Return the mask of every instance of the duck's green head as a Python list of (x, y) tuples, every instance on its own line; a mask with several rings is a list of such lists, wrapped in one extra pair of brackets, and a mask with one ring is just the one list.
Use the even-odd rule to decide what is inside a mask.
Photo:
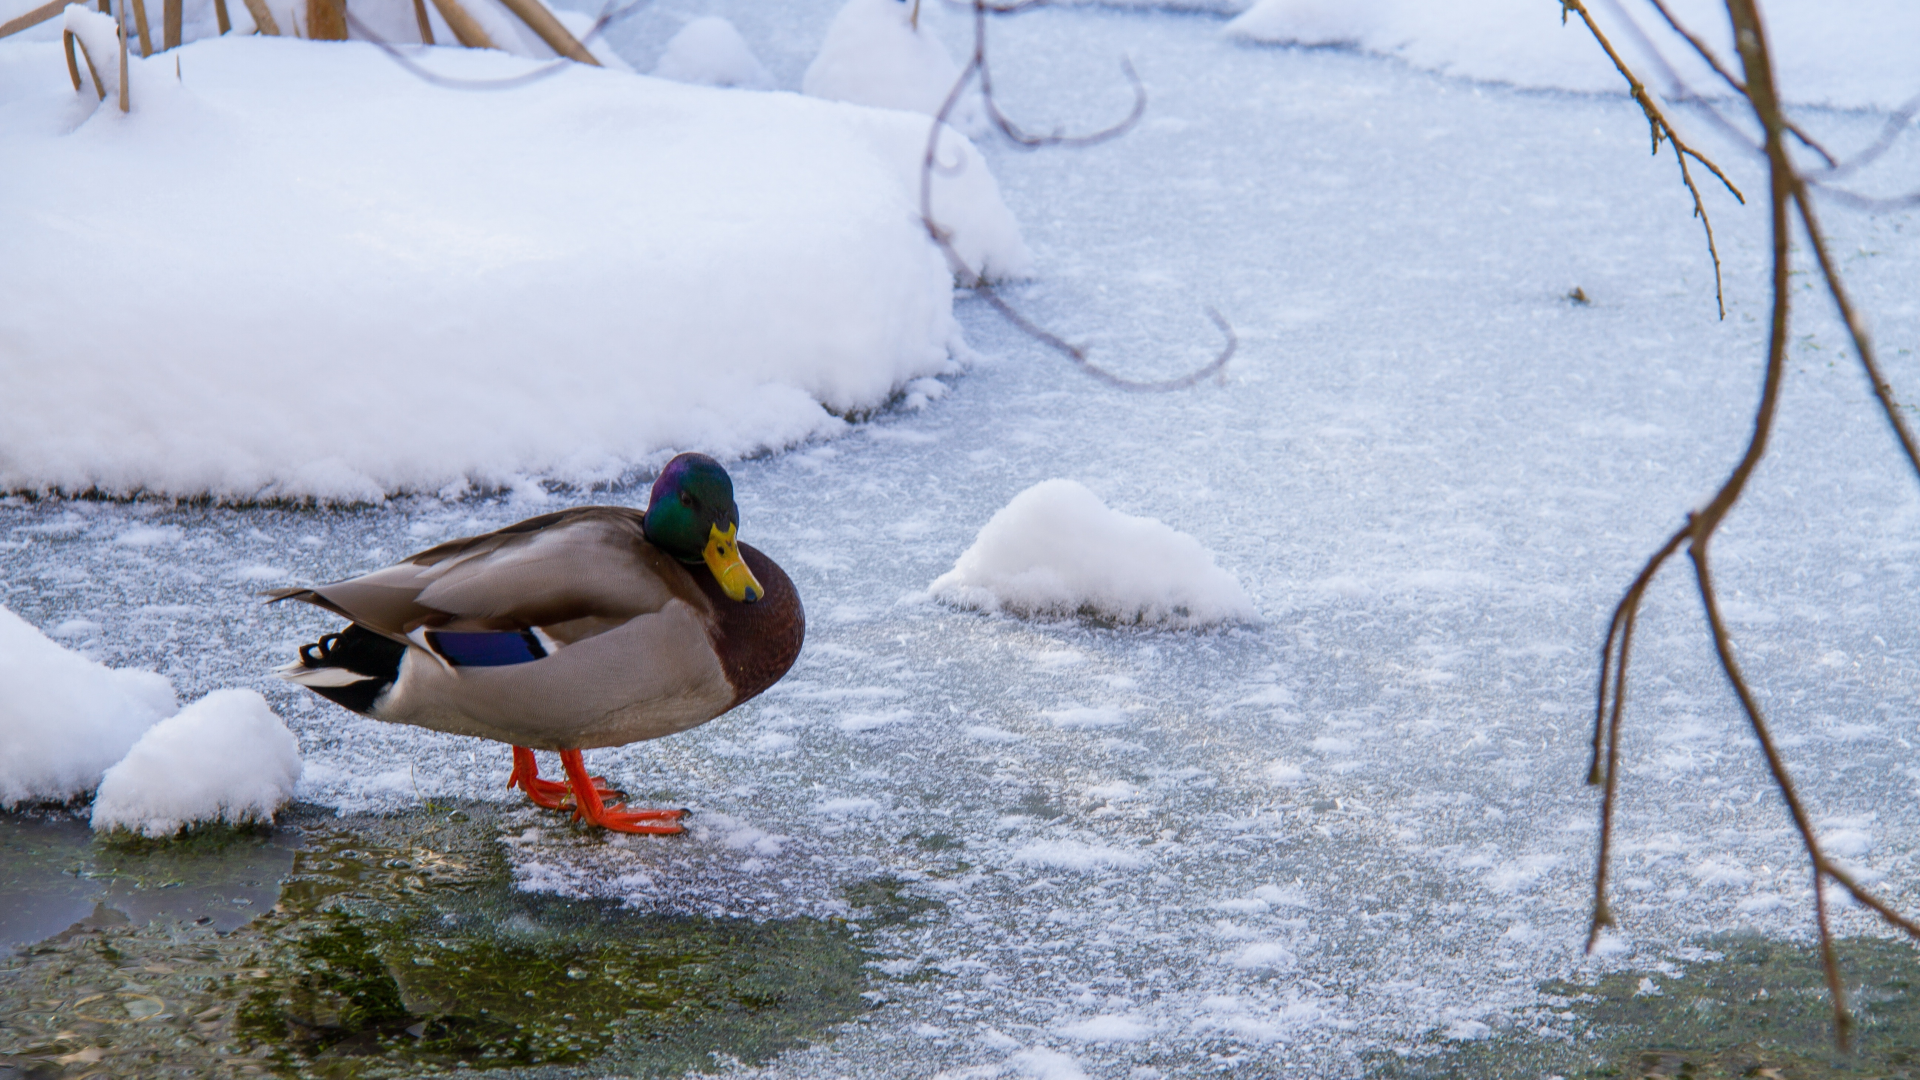
[(706, 563), (727, 596), (735, 601), (755, 602), (766, 592), (742, 560), (737, 546), (738, 512), (729, 475), (717, 461), (701, 453), (684, 453), (670, 460), (654, 483), (643, 525), (648, 541), (686, 563)]

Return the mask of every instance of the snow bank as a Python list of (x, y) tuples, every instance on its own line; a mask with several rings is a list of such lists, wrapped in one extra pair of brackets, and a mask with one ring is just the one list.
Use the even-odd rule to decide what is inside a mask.
[[(0, 403), (0, 488), (359, 501), (398, 491), (509, 485), (529, 474), (582, 484), (614, 479), (691, 446), (728, 458), (840, 431), (838, 414), (879, 405), (905, 383), (950, 369), (955, 328), (950, 271), (916, 220), (925, 118), (786, 95), (729, 92), (577, 66), (511, 91), (462, 93), (418, 80), (369, 45), (228, 36), (132, 62), (134, 112), (128, 117), (69, 86), (58, 42), (0, 43), (0, 156), (9, 166), (0, 207), (0, 343), (8, 384)], [(982, 158), (957, 136), (944, 147), (934, 206), (971, 265), (994, 277), (1025, 273), (1028, 255)], [(484, 80), (527, 72), (530, 63), (483, 50), (430, 49), (421, 61), (449, 76)]]
[[(474, 19), (498, 51), (527, 58), (551, 60), (558, 54), (499, 0), (462, 0), (462, 6)], [(353, 0), (349, 40), (378, 40), (400, 44), (422, 43), (413, 0)], [(557, 10), (548, 5), (548, 10), (603, 65), (619, 72), (632, 70), (600, 37), (590, 34), (595, 18), (580, 12)], [(189, 43), (220, 36), (213, 0), (182, 0), (181, 41)], [(308, 37), (307, 0), (263, 0), (280, 35), (292, 38)], [(256, 34), (259, 28), (245, 2), (232, 0), (227, 4), (233, 36)], [(446, 46), (458, 40), (435, 5), (428, 3), (425, 9), (435, 41)], [(21, 33), (15, 41), (57, 41), (63, 23), (56, 18)], [(38, 0), (0, 0), (0, 23), (40, 6)], [(108, 65), (117, 69), (117, 41), (112, 51), (104, 53), (89, 44), (89, 52), (104, 79)], [(163, 46), (160, 8), (156, 6), (149, 10), (150, 43), (157, 50)], [(138, 56), (139, 42), (137, 32), (131, 40), (133, 55)], [(91, 4), (73, 6), (99, 14)]]
[(170, 680), (153, 672), (109, 669), (60, 646), (5, 607), (0, 607), (0, 806), (9, 807), (32, 801), (66, 801), (96, 787), (105, 771), (151, 726), (176, 710), (174, 690)]
[(774, 80), (732, 24), (723, 18), (708, 16), (691, 20), (668, 43), (653, 72), (655, 76), (685, 83), (763, 90), (774, 90)]
[[(936, 116), (962, 72), (931, 28), (941, 0), (849, 0), (833, 20), (820, 50), (803, 77), (802, 91), (809, 96)], [(977, 138), (987, 130), (984, 107), (975, 88), (970, 88), (948, 117), (956, 129)]]
[(1029, 487), (993, 516), (952, 569), (929, 586), (933, 597), (958, 605), (1028, 614), (1090, 612), (1124, 621), (1192, 625), (1256, 620), (1253, 603), (1238, 583), (1197, 540), (1156, 520), (1112, 511), (1081, 483), (1054, 478)]
[(123, 829), (156, 838), (170, 836), (189, 825), (215, 822), (236, 825), (271, 821), (274, 813), (290, 799), (303, 767), (296, 739), (257, 691), (242, 689), (217, 690), (148, 730), (117, 765), (106, 771), (94, 801), (91, 822), (96, 831)]
[[(1251, 41), (1313, 45), (1347, 45), (1401, 59), (1414, 66), (1463, 77), (1528, 87), (1621, 93), (1625, 84), (1575, 15), (1563, 26), (1554, 0), (1463, 0), (1438, 5), (1427, 0), (1261, 0), (1226, 26), (1228, 35)], [(1782, 94), (1796, 104), (1893, 109), (1916, 93), (1912, 58), (1920, 43), (1920, 7), (1905, 0), (1853, 0), (1842, 6), (1823, 0), (1774, 0), (1764, 5)], [(1709, 70), (1645, 0), (1588, 5), (1611, 42), (1653, 89), (1667, 90), (1666, 68), (1652, 59), (1649, 43), (1693, 89), (1712, 95), (1725, 93)], [(1730, 29), (1720, 0), (1670, 0), (1669, 9), (1737, 71)]]

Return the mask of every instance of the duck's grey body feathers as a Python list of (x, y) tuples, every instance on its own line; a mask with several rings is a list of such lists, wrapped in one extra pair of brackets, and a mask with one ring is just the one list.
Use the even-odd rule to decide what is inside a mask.
[[(777, 603), (737, 604), (717, 594), (704, 567), (684, 565), (645, 540), (641, 512), (615, 507), (584, 507), (535, 518), (493, 533), (449, 542), (359, 577), (308, 589), (280, 590), (272, 598), (313, 602), (407, 648), (394, 675), (368, 674), (366, 713), (376, 718), (543, 749), (568, 750), (618, 745), (674, 734), (719, 715), (777, 679), (797, 654), (805, 623), (790, 581), (765, 557), (741, 544), (756, 572), (771, 572)], [(736, 659), (722, 660), (731, 626), (741, 619), (766, 620), (782, 635), (783, 660), (765, 683)], [(528, 661), (468, 667), (436, 635), (526, 631), (535, 635)], [(337, 669), (297, 663), (282, 672), (320, 691), (341, 679)]]

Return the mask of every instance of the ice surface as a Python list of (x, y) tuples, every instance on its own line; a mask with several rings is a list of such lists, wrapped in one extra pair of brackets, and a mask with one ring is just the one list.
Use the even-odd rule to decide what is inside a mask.
[(655, 76), (682, 82), (722, 87), (769, 90), (774, 88), (773, 79), (732, 24), (721, 18), (709, 16), (691, 20), (668, 44), (653, 72)]
[(302, 768), (297, 740), (258, 692), (250, 689), (216, 690), (147, 730), (119, 762), (106, 771), (92, 804), (91, 825), (95, 831), (125, 830), (153, 837), (168, 837), (191, 825), (218, 823), (241, 825), (271, 821), (275, 813), (291, 799)]
[[(150, 671), (110, 669), (56, 642), (6, 607), (0, 605), (0, 808), (41, 801), (63, 802), (96, 788), (103, 774), (151, 726), (176, 710), (174, 686), (166, 677)], [(52, 628), (55, 635), (78, 642), (90, 639), (101, 628), (95, 622), (68, 619)]]
[[(1658, 582), (1642, 619), (1628, 709), (1615, 899), (1622, 932), (1582, 955), (1597, 802), (1585, 777), (1595, 659), (1610, 607), (1641, 561), (1725, 474), (1748, 433), (1766, 332), (1765, 210), (1706, 191), (1728, 270), (1729, 319), (1715, 318), (1710, 267), (1671, 161), (1647, 158), (1646, 124), (1624, 96), (1525, 92), (1449, 79), (1353, 51), (1250, 47), (1222, 39), (1220, 19), (1082, 9), (1033, 12), (995, 25), (995, 73), (1009, 108), (1035, 127), (1097, 128), (1129, 107), (1116, 58), (1131, 54), (1151, 94), (1148, 115), (1130, 136), (1077, 153), (986, 152), (1035, 253), (1036, 278), (1005, 295), (1124, 374), (1164, 378), (1206, 361), (1218, 346), (1203, 308), (1217, 306), (1242, 338), (1225, 384), (1146, 396), (1097, 385), (969, 299), (955, 309), (980, 357), (945, 393), (852, 427), (843, 439), (733, 464), (744, 537), (786, 567), (809, 607), (808, 648), (788, 679), (737, 712), (673, 739), (588, 756), (639, 802), (696, 808), (690, 836), (610, 839), (525, 810), (508, 837), (523, 885), (665, 910), (851, 916), (880, 952), (886, 1002), (834, 1040), (742, 1074), (774, 1077), (1266, 1075), (1352, 1077), (1378, 1056), (1557, 1026), (1537, 984), (1631, 964), (1653, 972), (1718, 928), (1802, 938), (1812, 932), (1803, 857), (1708, 649), (1683, 567)], [(1823, 834), (1851, 833), (1856, 862), (1896, 904), (1919, 909), (1920, 637), (1911, 620), (1920, 502), (1832, 317), (1811, 295), (1797, 321), (1773, 450), (1714, 548), (1738, 646)], [(303, 741), (302, 798), (352, 809), (507, 796), (505, 747), (378, 724), (302, 697), (266, 673), (334, 623), (322, 612), (257, 606), (259, 588), (347, 577), (439, 541), (582, 500), (644, 502), (640, 484), (610, 492), (402, 499), (380, 509), (253, 509), (61, 500), (0, 504), (0, 599), (41, 628), (72, 627), (106, 663), (159, 667), (189, 695), (241, 684), (261, 689)], [(1251, 595), (1264, 623), (1203, 633), (997, 617), (926, 602), (925, 591), (1018, 491), (1062, 475), (1204, 541)], [(1870, 216), (1830, 208), (1827, 222), (1897, 388), (1920, 383), (1920, 267), (1913, 210)], [(838, 5), (716, 2), (784, 86), (795, 86)], [(944, 907), (902, 925), (867, 917), (840, 890), (885, 875)], [(1799, 119), (1842, 151), (1870, 144), (1884, 117), (1805, 108)], [(639, 12), (617, 40), (644, 67), (684, 21), (684, 12)], [(1920, 172), (1911, 134), (1864, 184), (1893, 190)], [(1753, 158), (1705, 138), (1750, 198), (1765, 185)], [(1065, 855), (1099, 850), (1137, 859), (1064, 868)], [(1847, 908), (1841, 931), (1871, 932), (1873, 921)]]
[[(1474, 0), (1441, 4), (1423, 0), (1259, 0), (1226, 26), (1226, 33), (1238, 39), (1314, 46), (1346, 45), (1397, 58), (1417, 67), (1469, 78), (1536, 88), (1618, 92), (1624, 82), (1576, 14), (1563, 19), (1559, 4), (1540, 0)], [(1920, 8), (1903, 0), (1854, 0), (1839, 6), (1827, 0), (1776, 0), (1763, 4), (1781, 95), (1790, 102), (1848, 108), (1894, 109), (1916, 94), (1909, 57), (1920, 40)], [(1611, 44), (1650, 87), (1665, 93), (1683, 84), (1708, 96), (1726, 97), (1727, 89), (1647, 0), (1587, 4)], [(1713, 50), (1729, 70), (1740, 70), (1730, 26), (1721, 0), (1668, 0), (1668, 11)]]
[[(730, 458), (843, 430), (842, 414), (879, 406), (910, 381), (954, 369), (951, 272), (917, 220), (924, 118), (783, 94), (743, 94), (576, 66), (511, 93), (454, 91), (418, 80), (369, 45), (250, 37), (203, 41), (131, 66), (136, 111), (127, 117), (68, 86), (58, 43), (0, 43), (0, 155), (13, 164), (0, 210), (0, 336), (8, 369), (0, 410), (0, 489), (369, 500), (394, 491), (522, 484), (528, 475), (582, 482), (614, 480), (689, 445)], [(1025, 271), (1029, 257), (983, 160), (963, 138), (947, 136), (932, 205), (967, 263), (996, 277)], [(484, 79), (526, 72), (529, 62), (483, 51), (444, 49), (423, 60), (449, 76)]]
[(1024, 490), (991, 517), (951, 570), (934, 580), (928, 590), (935, 598), (968, 607), (1032, 614), (1069, 615), (1086, 611), (1124, 622), (1200, 625), (1255, 621), (1256, 613), (1244, 589), (1195, 538), (1172, 529), (1158, 520), (1114, 511), (1081, 483), (1055, 477)]

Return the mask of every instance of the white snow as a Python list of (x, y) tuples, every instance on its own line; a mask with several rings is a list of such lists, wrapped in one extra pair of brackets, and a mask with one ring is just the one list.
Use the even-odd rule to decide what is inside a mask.
[[(224, 37), (131, 63), (133, 114), (71, 90), (57, 42), (0, 42), (0, 158), (9, 162), (8, 196), (0, 205), (0, 333), (10, 368), (0, 408), (0, 488), (371, 501), (391, 492), (512, 486), (528, 475), (584, 484), (618, 478), (691, 446), (728, 458), (845, 430), (837, 413), (879, 405), (905, 383), (954, 369), (951, 275), (916, 219), (925, 118), (781, 94), (743, 94), (576, 66), (508, 93), (458, 92), (420, 81), (367, 44)], [(996, 277), (1025, 272), (1029, 258), (984, 161), (962, 138), (945, 140), (933, 207), (971, 267)], [(530, 62), (482, 50), (430, 49), (419, 61), (451, 77), (492, 80), (528, 71)]]
[(236, 825), (267, 822), (291, 799), (303, 768), (297, 740), (258, 692), (247, 689), (224, 689), (209, 694), (149, 729), (101, 780), (92, 806), (91, 825), (97, 831), (124, 830), (156, 838), (171, 836), (194, 824), (222, 823)]
[[(1704, 189), (1727, 270), (1728, 319), (1718, 320), (1702, 237), (1667, 150), (1649, 159), (1645, 122), (1623, 94), (1534, 92), (1446, 77), (1350, 49), (1256, 48), (1220, 36), (1221, 20), (1098, 6), (1045, 8), (995, 23), (995, 74), (1018, 117), (1040, 129), (1097, 127), (1128, 101), (1114, 59), (1130, 54), (1153, 92), (1145, 120), (1127, 137), (1070, 154), (981, 147), (1034, 248), (1039, 273), (1003, 295), (1119, 372), (1165, 379), (1211, 355), (1210, 304), (1232, 322), (1242, 343), (1224, 381), (1166, 395), (1127, 394), (1092, 382), (968, 296), (954, 303), (977, 357), (945, 396), (862, 423), (844, 438), (732, 464), (747, 538), (787, 568), (813, 616), (800, 663), (762, 697), (694, 732), (587, 757), (626, 790), (697, 808), (690, 835), (665, 843), (602, 839), (521, 804), (504, 828), (520, 885), (653, 911), (767, 919), (846, 916), (845, 888), (888, 874), (941, 910), (861, 934), (894, 980), (870, 1020), (757, 1067), (771, 1080), (1009, 1077), (1053, 1063), (1067, 1076), (1355, 1076), (1375, 1054), (1428, 1055), (1446, 1034), (1508, 1041), (1566, 1029), (1542, 983), (1666, 974), (1730, 927), (1804, 945), (1813, 931), (1805, 858), (1705, 638), (1684, 560), (1655, 583), (1637, 641), (1616, 829), (1616, 932), (1585, 953), (1598, 797), (1585, 783), (1595, 654), (1618, 590), (1730, 466), (1748, 433), (1765, 350), (1767, 237), (1762, 164), (1683, 109), (1750, 201)], [(1828, 311), (1799, 307), (1775, 443), (1715, 548), (1739, 648), (1820, 831), (1841, 839), (1894, 904), (1918, 911), (1920, 637), (1910, 617), (1920, 496)], [(505, 747), (357, 718), (263, 675), (337, 619), (255, 603), (252, 568), (323, 581), (526, 516), (538, 487), (494, 499), (413, 498), (344, 511), (0, 497), (0, 602), (112, 664), (162, 669), (191, 697), (221, 686), (259, 685), (309, 748), (300, 796), (318, 806), (387, 813), (435, 799), (506, 799)], [(925, 595), (1014, 492), (1059, 475), (1195, 536), (1246, 584), (1265, 622), (1226, 633), (1173, 633), (1078, 619), (983, 618)], [(1913, 209), (1866, 215), (1832, 205), (1825, 222), (1902, 395), (1920, 380), (1920, 252)], [(705, 0), (693, 9), (636, 12), (621, 48), (650, 63), (692, 12), (732, 19), (781, 85), (797, 85), (840, 0)], [(1843, 154), (1872, 143), (1886, 115), (1799, 108), (1800, 122)], [(1861, 183), (1894, 192), (1920, 176), (1920, 140), (1912, 130)], [(58, 53), (0, 66), (0, 96), (65, 78)], [(1143, 1041), (1076, 1041), (1074, 1025), (1119, 1015), (1153, 1028)], [(1881, 933), (1870, 913), (1835, 903), (1842, 935)], [(1867, 52), (1861, 79), (1881, 86), (1910, 76)], [(541, 509), (643, 494), (553, 491)], [(1113, 725), (1055, 724), (1071, 708), (1124, 719)], [(5, 131), (53, 114), (0, 106)], [(1083, 858), (1094, 847), (1140, 860), (1127, 870)], [(1088, 793), (1121, 781), (1140, 794), (1117, 803)], [(1752, 875), (1709, 885), (1707, 862)], [(856, 713), (907, 715), (868, 729)]]
[[(847, 0), (833, 21), (816, 57), (805, 72), (801, 90), (809, 96), (936, 116), (958, 82), (961, 70), (933, 29), (943, 0)], [(984, 107), (974, 86), (970, 86), (949, 114), (948, 123), (976, 139), (987, 130)]]
[[(6, 41), (57, 41), (63, 26), (84, 36), (89, 54), (103, 79), (117, 80), (117, 46), (112, 19), (90, 5), (70, 4), (64, 20), (55, 18)], [(412, 0), (354, 0), (348, 40), (376, 40), (403, 45), (417, 44), (422, 41)], [(550, 46), (498, 0), (460, 0), (500, 53), (550, 61), (558, 56)], [(632, 70), (604, 39), (591, 33), (595, 18), (580, 12), (549, 9), (550, 13), (604, 66), (616, 71)], [(181, 0), (181, 41), (191, 43), (220, 36), (214, 0)], [(282, 36), (292, 39), (306, 37), (308, 0), (263, 0)], [(232, 0), (227, 5), (233, 37), (252, 35), (259, 29), (243, 0)], [(426, 11), (435, 42), (450, 46), (458, 40), (435, 5), (428, 2)], [(32, 0), (0, 0), (0, 22), (40, 6)], [(107, 32), (104, 41), (86, 37), (77, 15), (95, 15)], [(162, 49), (161, 11), (156, 7), (150, 10), (150, 39), (154, 50)], [(140, 45), (137, 32), (130, 39), (132, 57), (139, 57)], [(118, 86), (115, 80), (108, 88), (111, 97)]]
[(1063, 1025), (1056, 1029), (1064, 1037), (1081, 1042), (1137, 1042), (1150, 1038), (1154, 1033), (1154, 1026), (1136, 1017), (1121, 1015), (1101, 1015)]
[[(932, 596), (958, 605), (1028, 614), (1070, 614), (1086, 610), (1119, 621), (1193, 626), (1256, 620), (1252, 601), (1238, 583), (1196, 539), (1157, 520), (1113, 511), (1081, 483), (1051, 478), (1021, 492), (991, 518), (952, 568), (929, 586)], [(1061, 716), (1054, 721), (1067, 727), (1118, 722), (1119, 717)]]
[[(1225, 33), (1241, 40), (1314, 46), (1347, 45), (1446, 74), (1525, 87), (1620, 93), (1626, 85), (1575, 14), (1562, 26), (1560, 5), (1549, 0), (1472, 0), (1442, 4), (1423, 0), (1260, 0), (1226, 26)], [(1774, 0), (1763, 5), (1782, 94), (1791, 103), (1894, 109), (1917, 93), (1911, 58), (1920, 41), (1920, 7), (1902, 0), (1853, 0), (1839, 7), (1827, 0)], [(1726, 89), (1646, 0), (1587, 4), (1609, 41), (1643, 80), (1656, 91), (1669, 91), (1675, 75), (1697, 93), (1726, 97)], [(1723, 4), (1716, 0), (1669, 0), (1677, 20), (1705, 41), (1730, 70), (1740, 70)]]
[(691, 20), (669, 42), (653, 72), (655, 76), (685, 83), (760, 90), (774, 89), (774, 80), (733, 25), (722, 17), (705, 16)]
[(97, 787), (103, 775), (152, 725), (175, 712), (175, 691), (170, 679), (149, 671), (110, 669), (61, 646), (4, 606), (0, 606), (0, 808), (41, 801), (67, 801)]

